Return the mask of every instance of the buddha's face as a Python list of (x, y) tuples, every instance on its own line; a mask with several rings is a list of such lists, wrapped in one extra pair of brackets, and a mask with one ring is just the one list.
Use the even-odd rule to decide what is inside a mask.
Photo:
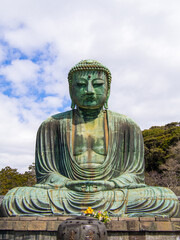
[(81, 108), (88, 109), (95, 109), (99, 108), (103, 106), (106, 100), (108, 91), (107, 77), (105, 72), (101, 71), (90, 70), (90, 71), (84, 70), (86, 71), (79, 71), (74, 73), (72, 79), (72, 86), (70, 90), (71, 96), (72, 99), (77, 106)]

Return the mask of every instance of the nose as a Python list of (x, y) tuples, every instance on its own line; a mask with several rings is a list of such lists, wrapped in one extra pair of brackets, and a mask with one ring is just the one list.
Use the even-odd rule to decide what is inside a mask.
[(94, 94), (94, 89), (92, 84), (93, 83), (89, 81), (88, 83), (87, 90), (87, 94)]

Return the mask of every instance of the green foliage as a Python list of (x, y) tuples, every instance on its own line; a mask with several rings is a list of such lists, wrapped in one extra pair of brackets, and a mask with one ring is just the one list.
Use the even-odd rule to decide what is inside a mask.
[(35, 176), (35, 168), (34, 164), (33, 164), (29, 166), (29, 170), (22, 174), (17, 171), (17, 169), (13, 169), (8, 166), (0, 170), (0, 195), (4, 195), (11, 189), (18, 186), (30, 186), (34, 185), (36, 181)]
[(146, 170), (145, 174), (146, 184), (153, 186), (162, 186), (167, 187), (174, 191), (178, 195), (180, 195), (180, 136), (180, 123), (174, 122), (164, 126), (158, 127), (152, 127), (148, 130), (143, 130), (143, 134), (145, 146), (145, 160)]
[(160, 167), (160, 165), (165, 163), (167, 159), (169, 159), (171, 156), (170, 148), (176, 145), (180, 139), (180, 123), (176, 122), (171, 123), (164, 126), (159, 126), (151, 127), (150, 129), (146, 130), (143, 131), (143, 135), (145, 147), (145, 155), (146, 171), (155, 171), (153, 170), (160, 172), (162, 171)]
[(35, 167), (35, 163), (31, 163), (33, 164), (28, 167), (29, 171), (27, 171), (23, 174), (26, 178), (26, 183), (24, 183), (26, 187), (27, 186), (33, 186), (36, 182), (36, 178)]

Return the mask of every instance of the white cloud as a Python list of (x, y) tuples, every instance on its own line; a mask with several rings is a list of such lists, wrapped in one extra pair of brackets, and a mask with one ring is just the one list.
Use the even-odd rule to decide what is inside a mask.
[(38, 65), (29, 60), (14, 60), (10, 65), (2, 66), (0, 69), (0, 74), (4, 76), (6, 80), (10, 82), (12, 86), (12, 93), (18, 96), (27, 94), (29, 90), (27, 86), (31, 85), (37, 81), (37, 74), (39, 67)]
[(39, 68), (38, 65), (29, 60), (16, 60), (12, 61), (11, 65), (7, 65), (2, 68), (1, 73), (1, 74), (5, 76), (7, 80), (13, 82), (14, 84), (19, 83), (31, 81), (35, 81), (33, 80), (36, 79), (38, 68)]
[(0, 44), (0, 62), (1, 64), (2, 60), (3, 62), (6, 57), (6, 50), (3, 46), (3, 45)]
[[(1, 105), (0, 114), (0, 120), (1, 124), (0, 131), (0, 141), (1, 145), (0, 158), (0, 168), (7, 166), (18, 167), (22, 166), (22, 171), (35, 159), (32, 158), (33, 154), (34, 143), (33, 138), (35, 141), (35, 131), (34, 126), (26, 123), (22, 123), (19, 118), (22, 110), (19, 109), (19, 104), (17, 99), (12, 99), (8, 97), (1, 94), (0, 97), (0, 107)], [(35, 121), (34, 125), (36, 125)]]

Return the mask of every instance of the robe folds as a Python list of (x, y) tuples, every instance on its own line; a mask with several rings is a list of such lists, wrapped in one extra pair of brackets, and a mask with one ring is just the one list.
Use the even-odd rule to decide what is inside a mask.
[[(49, 118), (41, 124), (37, 134), (36, 149), (36, 168), (37, 184), (32, 187), (18, 187), (10, 190), (3, 200), (1, 207), (1, 215), (5, 216), (24, 215), (79, 214), (88, 207), (92, 207), (95, 210), (108, 211), (110, 214), (118, 216), (126, 215), (131, 216), (158, 216), (178, 217), (179, 207), (179, 203), (177, 198), (173, 192), (167, 188), (155, 187), (151, 187), (144, 184), (144, 147), (142, 135), (140, 128), (130, 119), (123, 115), (109, 111), (107, 111), (108, 137), (108, 148), (107, 155), (102, 165), (98, 167), (89, 169), (84, 169), (79, 166), (73, 157), (73, 119), (76, 115), (76, 110), (55, 115)], [(88, 192), (78, 191), (74, 191), (66, 187), (65, 183), (72, 180), (93, 181), (109, 181), (115, 183), (115, 188), (110, 190)]]

